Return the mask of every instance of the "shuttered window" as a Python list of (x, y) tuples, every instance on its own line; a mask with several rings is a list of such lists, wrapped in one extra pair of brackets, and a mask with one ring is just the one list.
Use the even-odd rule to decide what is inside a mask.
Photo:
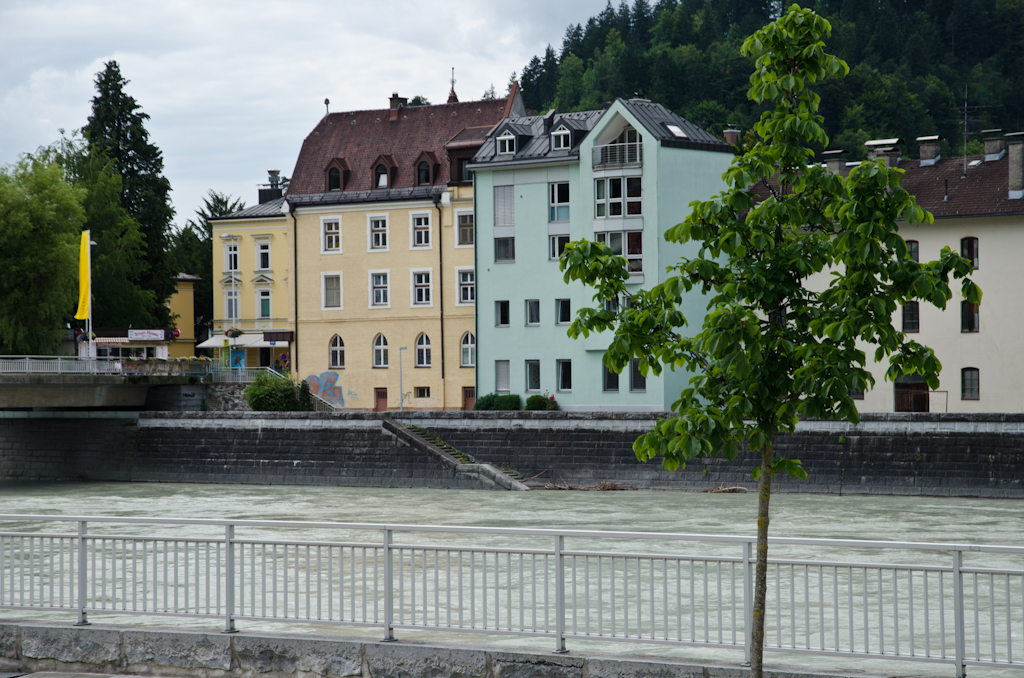
[(495, 194), (495, 215), (494, 226), (514, 226), (514, 186), (499, 186), (494, 188)]
[(496, 392), (502, 393), (506, 393), (510, 391), (509, 378), (509, 360), (499, 360), (495, 362), (496, 372)]

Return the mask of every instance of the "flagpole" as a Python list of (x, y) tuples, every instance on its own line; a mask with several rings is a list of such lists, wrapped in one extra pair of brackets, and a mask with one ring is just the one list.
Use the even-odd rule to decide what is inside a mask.
[(95, 368), (95, 360), (93, 340), (93, 312), (92, 299), (91, 272), (91, 249), (92, 245), (91, 236), (91, 230), (89, 231), (88, 262), (89, 295), (88, 304), (89, 311), (88, 319), (89, 356)]

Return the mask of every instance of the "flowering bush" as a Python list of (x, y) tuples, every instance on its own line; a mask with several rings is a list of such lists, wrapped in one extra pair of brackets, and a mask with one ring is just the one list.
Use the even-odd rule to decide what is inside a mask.
[(245, 333), (241, 330), (236, 328), (230, 328), (224, 332), (226, 337), (232, 338), (236, 338), (243, 335)]
[(526, 403), (525, 410), (545, 410), (549, 411), (560, 410), (560, 406), (554, 397), (546, 391), (543, 395), (534, 395), (527, 398)]

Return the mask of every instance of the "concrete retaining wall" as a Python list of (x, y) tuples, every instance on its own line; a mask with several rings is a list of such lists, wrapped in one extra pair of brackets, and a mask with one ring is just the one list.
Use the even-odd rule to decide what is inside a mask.
[[(464, 488), (495, 487), (483, 475), (467, 473), (472, 469), (440, 463), (438, 457), (409, 446), (382, 428), (383, 416), (372, 413), (153, 412), (140, 414), (137, 425), (128, 413), (92, 413), (0, 412), (0, 479), (84, 479), (102, 480)], [(780, 475), (774, 489), (783, 492), (1001, 497), (1024, 497), (1024, 415), (888, 415), (866, 415), (859, 426), (832, 422), (803, 421), (794, 435), (780, 436), (775, 447), (785, 457), (801, 459), (810, 475), (805, 482)], [(755, 487), (749, 471), (759, 462), (747, 452), (731, 463), (718, 459), (692, 461), (683, 471), (667, 472), (657, 460), (641, 465), (632, 452), (633, 440), (655, 422), (650, 414), (615, 414), (492, 412), (450, 413), (407, 413), (400, 419), (432, 431), (447, 444), (499, 469), (512, 468), (526, 478), (563, 485), (584, 486), (608, 480), (629, 487), (704, 491), (721, 486)]]
[[(366, 642), (362, 639), (302, 635), (225, 634), (96, 625), (87, 627), (24, 622), (0, 623), (0, 670), (25, 672), (54, 671), (206, 678), (465, 678), (744, 678), (750, 671), (736, 666), (698, 664), (630, 657), (490, 651), (476, 647), (448, 644)], [(765, 671), (772, 678), (814, 678), (817, 674), (782, 671)]]

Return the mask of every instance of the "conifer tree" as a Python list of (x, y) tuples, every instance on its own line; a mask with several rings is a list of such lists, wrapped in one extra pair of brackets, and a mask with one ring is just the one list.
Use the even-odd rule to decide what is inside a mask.
[(123, 91), (129, 81), (122, 76), (118, 62), (108, 61), (95, 80), (97, 94), (92, 100), (92, 112), (83, 131), (88, 140), (113, 161), (115, 170), (121, 175), (121, 205), (140, 226), (145, 246), (146, 267), (135, 280), (144, 290), (152, 292), (152, 301), (148, 311), (157, 326), (168, 326), (171, 322), (170, 313), (164, 303), (175, 290), (174, 276), (177, 272), (171, 270), (167, 249), (171, 223), (174, 213), (169, 199), (170, 183), (163, 175), (162, 152), (151, 143), (145, 125), (150, 116), (142, 111), (135, 99)]

